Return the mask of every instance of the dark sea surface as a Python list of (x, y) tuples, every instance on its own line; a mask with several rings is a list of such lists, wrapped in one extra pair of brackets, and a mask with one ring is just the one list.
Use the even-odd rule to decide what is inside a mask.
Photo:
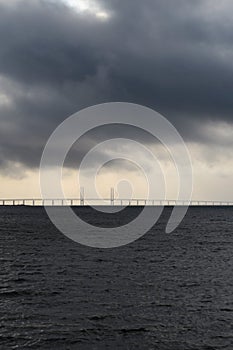
[[(165, 225), (171, 209), (166, 208), (160, 220), (151, 231), (137, 241), (129, 245), (112, 249), (98, 249), (82, 246), (63, 236), (50, 222), (42, 207), (0, 207), (0, 258), (1, 264), (0, 275), (0, 349), (41, 349), (45, 350), (74, 349), (130, 349), (191, 350), (233, 349), (233, 207), (191, 207), (180, 227), (170, 234), (165, 234)], [(75, 210), (85, 217), (93, 220), (100, 225), (113, 220), (112, 216), (98, 215), (89, 208), (83, 207)], [(118, 220), (127, 220), (138, 214), (139, 208), (132, 207), (125, 210), (123, 216)]]

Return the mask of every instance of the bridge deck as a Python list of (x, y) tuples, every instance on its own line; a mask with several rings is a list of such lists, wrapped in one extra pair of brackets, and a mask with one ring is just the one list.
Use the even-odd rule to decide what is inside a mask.
[(7, 206), (11, 205), (16, 206), (20, 205), (37, 206), (77, 206), (92, 205), (127, 206), (143, 206), (147, 205), (162, 206), (171, 206), (178, 205), (182, 206), (186, 205), (193, 206), (233, 206), (233, 201), (222, 201), (200, 200), (194, 200), (190, 201), (184, 200), (174, 200), (168, 199), (164, 200), (152, 199), (131, 199), (125, 198), (121, 199), (105, 198), (101, 199), (89, 198), (84, 199), (84, 198), (54, 199), (28, 198), (26, 199), (0, 199), (0, 206)]

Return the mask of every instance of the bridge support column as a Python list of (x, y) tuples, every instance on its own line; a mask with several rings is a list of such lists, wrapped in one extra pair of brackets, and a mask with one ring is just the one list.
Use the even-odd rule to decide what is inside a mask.
[(80, 190), (80, 205), (83, 206), (84, 204), (84, 187), (81, 187)]
[(110, 204), (113, 205), (114, 205), (114, 188), (111, 188), (110, 191)]

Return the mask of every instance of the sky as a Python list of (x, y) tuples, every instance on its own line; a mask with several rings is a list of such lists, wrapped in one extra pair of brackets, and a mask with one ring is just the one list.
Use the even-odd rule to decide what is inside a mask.
[[(100, 1), (68, 0), (0, 0), (0, 192), (0, 198), (27, 198), (40, 196), (38, 170), (43, 149), (48, 138), (55, 128), (70, 115), (86, 107), (102, 103), (119, 101), (135, 103), (152, 108), (166, 117), (177, 129), (185, 141), (192, 157), (194, 179), (193, 198), (219, 200), (233, 200), (233, 156), (233, 24), (232, 19), (233, 3), (229, 0), (133, 0), (104, 0)], [(74, 188), (80, 159), (92, 145), (109, 136), (117, 136), (117, 130), (103, 128), (83, 139), (66, 164), (64, 175), (64, 185), (68, 196), (76, 195)], [(111, 186), (121, 178), (130, 177), (138, 196), (143, 196), (144, 180), (137, 170), (124, 164), (113, 163), (102, 170), (98, 179), (102, 193), (108, 193)], [(156, 141), (134, 131), (118, 129), (120, 135), (129, 135), (153, 147), (161, 159), (168, 188), (168, 197), (172, 198), (176, 192), (173, 166), (169, 160), (159, 149)]]

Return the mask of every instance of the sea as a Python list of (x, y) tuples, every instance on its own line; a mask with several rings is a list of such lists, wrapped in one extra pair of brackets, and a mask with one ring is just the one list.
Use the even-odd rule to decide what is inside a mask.
[[(171, 208), (165, 208), (160, 219), (149, 232), (135, 242), (118, 248), (106, 249), (91, 248), (72, 241), (57, 230), (50, 221), (43, 207), (15, 206), (1, 206), (0, 214), (0, 349), (83, 350), (127, 349), (180, 350), (198, 350), (233, 349), (233, 207), (190, 207), (183, 221), (173, 233), (166, 233), (165, 229)], [(78, 207), (74, 209), (77, 215), (98, 225), (104, 225), (114, 219), (110, 215), (99, 213), (89, 207)], [(138, 215), (141, 209), (137, 207), (127, 207), (117, 221), (123, 223)]]

